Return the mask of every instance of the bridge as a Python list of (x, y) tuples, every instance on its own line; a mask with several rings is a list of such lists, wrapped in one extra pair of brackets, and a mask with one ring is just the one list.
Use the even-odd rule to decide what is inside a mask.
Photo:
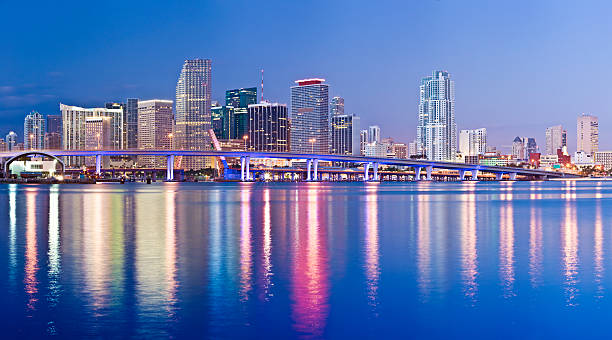
[(530, 169), (447, 162), (442, 162), (419, 159), (401, 159), (343, 155), (278, 152), (230, 151), (202, 150), (195, 151), (189, 150), (141, 150), (132, 149), (128, 150), (47, 150), (8, 152), (0, 152), (0, 158), (9, 159), (24, 154), (34, 153), (56, 157), (83, 156), (96, 157), (96, 173), (101, 174), (101, 160), (103, 156), (163, 156), (167, 158), (166, 175), (166, 180), (170, 181), (174, 180), (174, 160), (175, 156), (196, 157), (214, 157), (239, 158), (241, 167), (241, 181), (248, 181), (252, 179), (250, 173), (250, 159), (271, 159), (302, 160), (306, 161), (306, 181), (315, 181), (319, 179), (319, 161), (350, 163), (363, 165), (363, 177), (366, 181), (370, 179), (370, 168), (372, 171), (372, 181), (380, 180), (378, 170), (381, 165), (385, 165), (414, 168), (415, 180), (420, 180), (423, 172), (427, 180), (432, 180), (432, 169), (458, 170), (459, 180), (465, 180), (468, 171), (472, 180), (477, 180), (478, 172), (486, 172), (495, 174), (497, 180), (501, 180), (506, 173), (510, 180), (516, 180), (518, 175), (525, 176), (535, 179), (562, 178), (567, 177), (580, 177), (576, 175), (559, 172)]

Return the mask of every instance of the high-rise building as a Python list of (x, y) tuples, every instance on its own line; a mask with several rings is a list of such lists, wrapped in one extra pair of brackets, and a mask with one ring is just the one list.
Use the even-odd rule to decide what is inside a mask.
[(422, 79), (419, 91), (420, 95), (418, 119), (417, 134), (419, 153), (425, 155), (427, 159), (439, 161), (454, 161), (457, 148), (457, 136), (455, 118), (455, 99), (454, 82), (450, 78), (450, 74), (445, 71), (434, 71), (432, 76), (426, 77)]
[(234, 124), (234, 108), (231, 106), (227, 106), (215, 106), (211, 108), (212, 128), (215, 133), (215, 135), (218, 139), (223, 140), (232, 139), (233, 133), (235, 131)]
[(394, 143), (392, 146), (392, 152), (397, 159), (407, 159), (408, 157), (408, 147), (406, 144), (402, 143)]
[(138, 146), (138, 107), (139, 99), (135, 98), (128, 98), (125, 107), (125, 115), (126, 137), (126, 147), (129, 149), (136, 149)]
[(62, 134), (62, 119), (61, 115), (52, 115), (50, 114), (46, 116), (46, 132), (50, 132)]
[(368, 142), (371, 143), (381, 143), (381, 136), (380, 127), (376, 125), (374, 125), (368, 127)]
[[(211, 86), (212, 68), (210, 59), (196, 59), (194, 60), (185, 60), (177, 83), (176, 90), (175, 129), (173, 143), (177, 149), (188, 150), (209, 150), (211, 141), (208, 131), (211, 127)], [(182, 167), (186, 169), (191, 169), (198, 170), (206, 167), (206, 159), (203, 157), (186, 157), (182, 161)]]
[(526, 152), (526, 158), (529, 158), (531, 154), (539, 153), (538, 152), (538, 147), (535, 138), (530, 137), (528, 138), (527, 139), (527, 143), (525, 148)]
[(44, 136), (44, 149), (51, 150), (57, 150), (61, 149), (62, 145), (61, 139), (62, 133), (62, 119), (61, 115), (46, 115), (46, 132)]
[(41, 113), (33, 111), (25, 117), (24, 122), (24, 148), (27, 150), (40, 150), (44, 148), (44, 135), (46, 130), (45, 125), (45, 119)]
[(513, 141), (512, 146), (512, 159), (517, 160), (525, 160), (525, 149), (526, 139), (517, 136)]
[(366, 129), (360, 131), (360, 153), (361, 155), (365, 155), (365, 147), (369, 142), (368, 130), (364, 130)]
[(459, 149), (460, 153), (464, 156), (477, 156), (486, 153), (487, 137), (487, 132), (486, 128), (479, 128), (481, 129), (465, 130), (461, 130), (459, 134)]
[[(84, 149), (89, 150), (103, 150), (112, 148), (112, 122), (113, 118), (108, 116), (89, 116), (91, 117), (86, 117), (83, 125), (84, 133)], [(84, 158), (86, 167), (94, 167), (96, 164), (96, 156), (88, 156)], [(103, 156), (101, 166), (104, 168), (108, 168), (110, 164), (110, 157), (107, 156)]]
[(566, 139), (566, 130), (563, 129), (562, 125), (556, 125), (546, 129), (546, 155), (557, 155), (557, 150), (561, 149), (565, 146), (567, 146)]
[(419, 155), (418, 150), (418, 143), (415, 139), (414, 141), (410, 142), (408, 148), (408, 157), (416, 156)]
[[(125, 145), (124, 134), (123, 109), (119, 108), (108, 109), (106, 108), (85, 108), (60, 104), (60, 110), (62, 114), (62, 123), (63, 127), (62, 142), (64, 150), (82, 150), (86, 148), (86, 136), (85, 123), (87, 118), (110, 117), (109, 125), (110, 124), (108, 149), (117, 150), (124, 149)], [(78, 166), (82, 165), (84, 161), (83, 157), (76, 157), (72, 156), (67, 158), (67, 165), (74, 166)]]
[(249, 123), (248, 132), (248, 150), (253, 151), (278, 152), (286, 152), (290, 151), (289, 140), (290, 135), (289, 126), (288, 112), (286, 104), (262, 102), (258, 104), (252, 104), (248, 106)]
[(344, 113), (344, 98), (337, 96), (336, 96), (331, 99), (330, 108), (330, 112), (332, 116), (337, 115), (343, 115)]
[(353, 155), (357, 156), (361, 155), (360, 132), (360, 120), (358, 116), (345, 114), (335, 114), (331, 116), (331, 154), (349, 155)]
[(5, 140), (6, 144), (7, 142), (7, 149), (8, 151), (12, 151), (14, 150), (17, 143), (17, 135), (15, 132), (11, 131), (6, 135)]
[(592, 155), (593, 153), (598, 151), (599, 134), (598, 131), (598, 118), (595, 116), (583, 114), (577, 118), (577, 152), (584, 152), (589, 155)]
[(291, 86), (291, 151), (299, 153), (307, 153), (311, 152), (322, 154), (328, 153), (330, 145), (329, 140), (329, 97), (328, 99), (329, 86), (323, 83), (325, 79), (305, 79), (296, 81), (297, 86)]
[(226, 100), (225, 105), (234, 107), (235, 108), (243, 108), (247, 109), (249, 105), (257, 103), (257, 90), (256, 86), (251, 88), (244, 88), (229, 90), (226, 91)]
[[(173, 109), (173, 100), (167, 100), (153, 99), (153, 100), (138, 101), (138, 138), (138, 149), (142, 150), (161, 149), (172, 149)], [(138, 165), (142, 167), (163, 167), (167, 164), (165, 157), (155, 156), (138, 156)]]

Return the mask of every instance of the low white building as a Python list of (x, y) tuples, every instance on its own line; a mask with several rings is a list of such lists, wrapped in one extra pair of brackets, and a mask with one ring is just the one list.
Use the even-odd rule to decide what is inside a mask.
[(576, 151), (572, 157), (572, 163), (577, 166), (580, 167), (586, 166), (590, 166), (594, 165), (594, 161), (592, 156), (589, 154), (583, 151), (578, 151), (577, 153)]
[(365, 144), (365, 156), (368, 157), (378, 157), (383, 158), (387, 157), (388, 151), (388, 146), (389, 145), (380, 143), (374, 142), (370, 143)]
[(559, 160), (557, 155), (541, 155), (540, 160), (540, 168), (551, 168), (555, 165), (559, 163)]

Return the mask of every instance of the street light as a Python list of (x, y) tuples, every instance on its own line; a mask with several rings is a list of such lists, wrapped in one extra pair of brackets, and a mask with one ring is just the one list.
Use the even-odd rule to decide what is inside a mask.
[(311, 144), (311, 153), (314, 153), (314, 145), (316, 141), (316, 139), (314, 138), (310, 139), (309, 141)]
[(244, 143), (244, 150), (247, 151), (247, 145), (248, 135), (244, 135), (243, 137)]

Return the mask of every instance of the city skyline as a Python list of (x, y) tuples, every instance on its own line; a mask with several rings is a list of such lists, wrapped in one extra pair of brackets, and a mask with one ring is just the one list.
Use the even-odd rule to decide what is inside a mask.
[[(20, 32), (7, 36), (12, 52), (0, 56), (1, 66), (7, 69), (0, 85), (0, 109), (4, 119), (0, 127), (5, 132), (17, 130), (24, 115), (33, 109), (43, 114), (56, 114), (59, 101), (90, 108), (108, 101), (124, 101), (125, 98), (172, 98), (179, 65), (185, 58), (212, 58), (214, 79), (212, 98), (221, 101), (225, 89), (257, 86), (265, 68), (265, 97), (272, 102), (289, 103), (288, 85), (302, 77), (323, 76), (330, 85), (330, 97), (340, 96), (346, 99), (346, 112), (362, 116), (363, 125), (379, 124), (399, 141), (408, 142), (414, 139), (414, 117), (419, 95), (414, 90), (421, 76), (433, 68), (450, 71), (457, 83), (457, 129), (473, 129), (485, 125), (491, 134), (490, 144), (509, 147), (514, 135), (534, 136), (542, 146), (545, 128), (558, 123), (568, 127), (568, 135), (575, 135), (575, 116), (585, 111), (600, 117), (602, 128), (612, 123), (607, 117), (609, 102), (596, 100), (595, 93), (587, 88), (601, 86), (608, 72), (605, 61), (612, 54), (608, 47), (596, 51), (582, 47), (605, 36), (605, 30), (581, 28), (586, 38), (571, 39), (586, 20), (594, 21), (607, 10), (591, 4), (553, 7), (544, 4), (527, 4), (523, 6), (485, 3), (453, 4), (433, 1), (410, 5), (409, 20), (390, 20), (406, 13), (409, 5), (394, 5), (383, 11), (379, 7), (361, 7), (338, 19), (344, 21), (366, 18), (373, 10), (378, 14), (372, 24), (379, 25), (372, 33), (364, 35), (364, 27), (335, 28), (319, 16), (328, 16), (341, 4), (290, 4), (293, 10), (278, 25), (302, 18), (321, 18), (322, 27), (316, 29), (323, 34), (320, 43), (322, 52), (341, 35), (348, 50), (330, 57), (320, 58), (319, 49), (307, 49), (303, 46), (310, 34), (303, 28), (294, 33), (291, 40), (269, 25), (263, 25), (261, 34), (267, 37), (263, 43), (266, 47), (283, 42), (285, 48), (245, 59), (232, 48), (224, 52), (228, 44), (247, 47), (263, 44), (245, 39), (224, 42), (224, 34), (210, 36), (196, 32), (188, 38), (193, 42), (177, 35), (179, 30), (191, 27), (197, 23), (216, 26), (231, 13), (256, 11), (275, 18), (279, 10), (272, 3), (262, 7), (239, 2), (234, 7), (219, 4), (197, 4), (191, 14), (191, 21), (180, 23), (178, 6), (154, 4), (142, 10), (153, 19), (164, 13), (169, 17), (168, 32), (150, 29), (151, 23), (138, 21), (139, 40), (131, 31), (136, 23), (117, 27), (111, 32), (86, 25), (79, 36), (91, 37), (86, 44), (68, 37), (67, 44), (74, 44), (75, 55), (67, 55), (54, 49), (50, 37), (71, 29), (70, 25), (60, 23), (50, 28), (41, 18), (61, 10), (76, 18), (85, 14), (91, 19), (110, 11), (121, 13), (122, 17), (137, 10), (130, 4), (102, 4), (95, 12), (86, 6), (43, 6), (34, 10), (32, 24)], [(436, 40), (426, 41), (417, 37), (434, 13), (444, 19), (441, 26), (429, 33), (438, 40), (450, 27), (459, 30), (447, 38), (453, 53), (447, 54), (448, 49), (433, 45)], [(119, 58), (109, 58), (109, 52), (79, 58), (85, 50), (99, 47), (103, 40), (109, 47), (122, 50), (127, 45), (135, 45)], [(153, 41), (162, 42), (177, 39), (176, 46), (170, 52), (157, 48)], [(379, 47), (354, 56), (355, 49), (364, 45), (356, 37)], [(44, 60), (33, 62), (37, 45), (49, 51)], [(600, 148), (604, 150), (612, 148), (612, 136), (601, 136)], [(244, 29), (244, 24), (224, 24), (228, 34)], [(420, 43), (427, 52), (416, 56), (408, 47)], [(2, 4), (6, 13), (20, 10), (21, 4)], [(456, 11), (475, 19), (466, 23), (453, 17)], [(529, 17), (517, 21), (510, 21), (518, 11), (531, 13)], [(396, 28), (388, 37), (373, 35), (383, 29)], [(592, 73), (603, 74), (593, 82), (584, 80)], [(466, 39), (461, 36), (467, 32), (475, 33), (479, 39)], [(372, 66), (358, 71), (354, 65), (367, 62)], [(478, 28), (489, 23), (495, 23), (487, 33)], [(15, 26), (13, 18), (1, 23), (7, 27)], [(570, 150), (575, 149), (576, 138), (567, 141)], [(380, 103), (388, 103), (381, 120)], [(570, 62), (578, 60), (570, 70), (565, 67)], [(536, 79), (547, 79), (548, 86)], [(148, 53), (146, 61), (138, 55)], [(539, 32), (525, 36), (525, 32)], [(539, 20), (528, 20), (537, 15)]]

